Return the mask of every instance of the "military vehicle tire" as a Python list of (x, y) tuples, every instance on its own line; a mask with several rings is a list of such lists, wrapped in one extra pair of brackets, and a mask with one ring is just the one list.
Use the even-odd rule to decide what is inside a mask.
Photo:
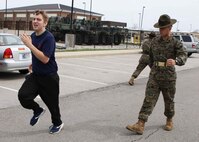
[(83, 41), (83, 38), (81, 34), (76, 34), (75, 43), (78, 45), (82, 45)]
[(119, 45), (121, 42), (121, 35), (119, 34), (115, 34), (114, 37), (114, 43), (115, 45)]

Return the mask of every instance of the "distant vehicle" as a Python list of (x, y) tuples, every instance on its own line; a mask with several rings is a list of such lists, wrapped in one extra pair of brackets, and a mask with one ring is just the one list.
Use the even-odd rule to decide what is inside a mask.
[(96, 45), (109, 45), (113, 44), (118, 45), (125, 40), (125, 35), (129, 32), (123, 27), (126, 27), (126, 23), (117, 22), (111, 21), (99, 21), (93, 20), (93, 21), (82, 19), (74, 19), (71, 27), (71, 22), (69, 17), (63, 17), (57, 16), (55, 17), (50, 17), (48, 23), (47, 28), (54, 36), (56, 41), (64, 41), (65, 39), (65, 35), (70, 33), (75, 34), (75, 44), (80, 45), (84, 44), (89, 45), (95, 44)]
[(185, 47), (188, 53), (188, 57), (192, 55), (194, 53), (198, 53), (197, 50), (198, 45), (199, 47), (199, 43), (198, 43), (193, 35), (186, 33), (174, 33), (173, 37), (174, 35), (174, 37), (182, 42), (184, 47)]
[(31, 63), (31, 53), (30, 49), (26, 47), (18, 36), (11, 34), (4, 33), (0, 33), (0, 72), (14, 71), (18, 70), (21, 74), (25, 74), (29, 73), (28, 68)]
[(196, 49), (199, 54), (199, 39), (196, 37), (194, 37), (194, 41), (198, 43), (196, 46)]

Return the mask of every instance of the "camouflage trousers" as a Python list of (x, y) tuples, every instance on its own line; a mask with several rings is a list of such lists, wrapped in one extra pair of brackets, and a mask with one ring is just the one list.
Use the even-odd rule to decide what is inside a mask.
[(143, 104), (139, 113), (139, 115), (138, 119), (140, 119), (146, 122), (148, 119), (148, 117), (152, 112), (156, 104), (160, 94), (161, 91), (163, 96), (164, 101), (164, 105), (165, 109), (164, 114), (167, 118), (171, 118), (173, 117), (175, 113), (174, 106), (174, 98), (176, 90), (176, 80), (169, 81), (161, 80), (162, 81), (153, 79), (150, 78), (147, 83), (145, 94), (145, 98)]

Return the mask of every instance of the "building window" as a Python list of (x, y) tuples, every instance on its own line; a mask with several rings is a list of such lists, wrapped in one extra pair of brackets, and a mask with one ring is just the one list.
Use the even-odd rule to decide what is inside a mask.
[(13, 16), (13, 14), (4, 14), (4, 17), (8, 17), (12, 18)]
[(26, 14), (16, 14), (16, 17), (24, 17), (22, 18), (26, 17)]
[(56, 15), (58, 14), (54, 13), (49, 14), (48, 12), (48, 17), (54, 16), (58, 16)]

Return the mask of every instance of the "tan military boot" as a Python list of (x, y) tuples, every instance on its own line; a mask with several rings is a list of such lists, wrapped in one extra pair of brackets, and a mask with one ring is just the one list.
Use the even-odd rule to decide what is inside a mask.
[(134, 85), (134, 79), (136, 78), (132, 77), (131, 77), (128, 83), (130, 84), (128, 85)]
[(173, 128), (173, 123), (172, 119), (169, 119), (167, 118), (165, 127), (163, 128), (167, 131), (171, 131)]
[(136, 132), (138, 134), (142, 135), (144, 131), (145, 122), (143, 120), (139, 120), (136, 124), (132, 125), (127, 125), (126, 128), (127, 129), (131, 131)]

